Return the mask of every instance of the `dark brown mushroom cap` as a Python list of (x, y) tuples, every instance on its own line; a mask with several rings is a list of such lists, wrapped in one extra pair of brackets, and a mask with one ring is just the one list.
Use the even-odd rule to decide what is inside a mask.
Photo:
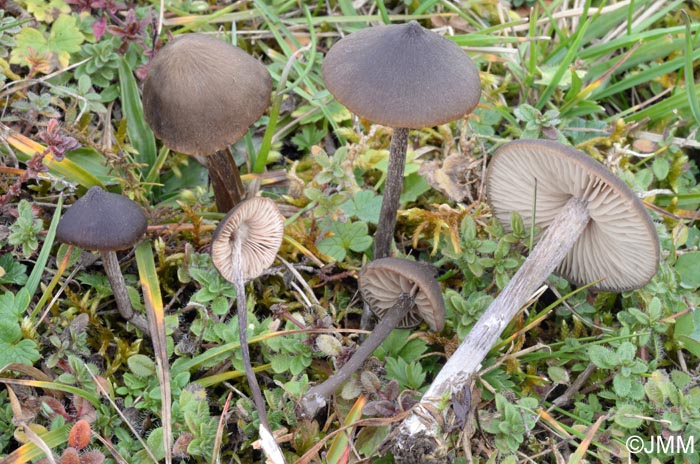
[(201, 34), (192, 33), (177, 37), (160, 50), (151, 62), (143, 89), (144, 116), (156, 135), (167, 146), (175, 151), (198, 156), (207, 156), (239, 140), (268, 107), (271, 93), (271, 78), (265, 66), (238, 48), (221, 40)]
[(254, 279), (271, 266), (281, 245), (284, 232), (284, 219), (276, 205), (272, 200), (261, 197), (254, 197), (238, 204), (224, 217), (213, 234), (211, 249), (212, 261), (223, 277), (230, 282), (235, 281), (235, 264), (234, 242), (239, 239), (241, 248), (241, 260), (240, 267), (244, 280)]
[(397, 128), (420, 128), (434, 126), (458, 119), (473, 110), (480, 98), (480, 83), (478, 70), (463, 50), (453, 42), (411, 21), (407, 24), (370, 27), (351, 34), (337, 42), (327, 53), (322, 68), (323, 81), (336, 99), (354, 113), (375, 123)]
[(84, 196), (76, 201), (67, 211), (59, 221), (56, 232), (56, 239), (60, 242), (70, 244), (86, 250), (101, 251), (115, 251), (130, 248), (142, 238), (147, 228), (147, 218), (139, 205), (125, 196), (104, 191), (99, 187), (91, 187)]
[(436, 269), (431, 265), (398, 258), (389, 257), (373, 261), (364, 266), (359, 275), (359, 287), (363, 298), (373, 312), (380, 318), (395, 305), (402, 293), (409, 294), (416, 284), (417, 289), (414, 299), (414, 305), (397, 327), (404, 328), (416, 327), (421, 321), (425, 321), (433, 332), (439, 332), (444, 328), (445, 308), (440, 288), (435, 278)]
[(578, 150), (553, 141), (535, 140), (519, 140), (505, 144), (496, 151), (490, 163), (486, 177), (486, 194), (494, 214), (505, 227), (509, 228), (511, 212), (517, 211), (528, 229), (531, 224), (533, 193), (537, 179), (536, 226), (543, 230), (548, 226), (570, 198), (576, 197), (586, 202), (591, 219), (576, 243), (555, 272), (578, 286), (606, 277), (596, 288), (618, 292), (639, 288), (645, 285), (657, 272), (660, 257), (658, 237), (654, 225), (638, 197), (616, 176), (602, 165)]

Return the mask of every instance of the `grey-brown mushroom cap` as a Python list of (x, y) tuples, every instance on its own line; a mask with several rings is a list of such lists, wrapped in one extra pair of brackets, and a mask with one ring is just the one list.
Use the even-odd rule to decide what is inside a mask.
[(436, 269), (431, 265), (398, 258), (389, 257), (373, 261), (364, 266), (359, 275), (359, 287), (363, 298), (373, 312), (380, 318), (395, 305), (402, 293), (409, 294), (416, 284), (417, 289), (414, 299), (414, 304), (399, 324), (399, 328), (409, 328), (417, 326), (421, 321), (425, 321), (433, 332), (439, 332), (444, 328), (445, 307), (440, 288), (435, 278)]
[(408, 24), (369, 27), (351, 34), (334, 44), (326, 55), (322, 67), (322, 74), (325, 85), (338, 101), (354, 113), (375, 123), (397, 128), (424, 128), (446, 123), (460, 118), (474, 109), (480, 99), (480, 82), (478, 70), (463, 50), (453, 42), (411, 20)]
[(576, 285), (581, 285), (605, 278), (596, 288), (618, 292), (641, 288), (656, 274), (659, 266), (660, 253), (658, 237), (653, 223), (637, 195), (615, 175), (601, 164), (576, 149), (553, 141), (535, 140), (519, 140), (505, 144), (497, 150), (490, 162), (485, 181), (487, 198), (494, 214), (505, 227), (509, 228), (511, 212), (517, 211), (528, 229), (532, 222), (532, 203), (536, 180), (537, 197), (535, 225), (542, 231), (548, 226), (570, 198), (576, 197), (586, 202), (590, 220), (576, 243), (555, 272)]
[(239, 140), (253, 123), (260, 118), (269, 105), (272, 85), (271, 78), (265, 66), (240, 49), (221, 40), (201, 34), (192, 33), (175, 38), (160, 50), (152, 60), (143, 86), (143, 106), (145, 118), (157, 137), (167, 146), (173, 150), (191, 155), (207, 156)]
[(235, 240), (239, 241), (241, 249), (240, 254), (241, 258), (240, 267), (243, 279), (248, 280), (256, 278), (271, 266), (281, 245), (284, 233), (284, 219), (274, 202), (268, 198), (254, 197), (238, 204), (222, 219), (213, 235), (211, 247), (211, 254), (213, 263), (223, 277), (231, 283), (236, 279), (235, 266)]
[(139, 205), (125, 196), (104, 191), (99, 187), (92, 187), (65, 212), (58, 224), (56, 232), (56, 239), (60, 242), (73, 245), (86, 250), (101, 251), (115, 251), (130, 248), (142, 239), (147, 229), (147, 218)]

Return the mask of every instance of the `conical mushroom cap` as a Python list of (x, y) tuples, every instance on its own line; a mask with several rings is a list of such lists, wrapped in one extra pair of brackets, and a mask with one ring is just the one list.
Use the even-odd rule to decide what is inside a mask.
[(125, 196), (104, 191), (98, 187), (91, 187), (86, 194), (72, 205), (59, 221), (56, 232), (56, 239), (60, 242), (70, 244), (86, 250), (101, 251), (114, 251), (130, 248), (142, 238), (147, 228), (147, 218), (139, 205)]
[(369, 263), (360, 272), (359, 281), (360, 291), (364, 300), (375, 314), (380, 318), (395, 305), (402, 293), (410, 294), (415, 284), (416, 290), (413, 306), (397, 327), (404, 328), (416, 327), (421, 321), (425, 321), (433, 332), (440, 332), (444, 326), (445, 312), (444, 303), (439, 285), (434, 277), (436, 270), (432, 265), (391, 257), (376, 260)]
[(241, 248), (241, 258), (240, 267), (243, 279), (248, 280), (256, 278), (271, 266), (281, 245), (284, 232), (284, 220), (278, 208), (272, 200), (261, 197), (254, 197), (240, 203), (233, 208), (219, 224), (213, 235), (211, 247), (211, 254), (213, 263), (225, 279), (231, 282), (235, 281), (235, 265), (234, 241), (239, 240)]
[(322, 68), (324, 83), (337, 100), (357, 115), (376, 123), (397, 128), (420, 128), (434, 126), (458, 119), (473, 110), (480, 98), (480, 83), (478, 71), (466, 53), (454, 43), (412, 21), (406, 24), (370, 27), (351, 34), (337, 42), (327, 53)]
[(264, 113), (269, 104), (271, 92), (271, 78), (265, 66), (238, 48), (221, 40), (201, 34), (191, 33), (174, 39), (159, 51), (151, 62), (143, 89), (144, 116), (156, 135), (167, 146), (175, 151), (198, 156), (207, 156), (239, 140), (253, 123)]
[(486, 177), (486, 194), (494, 214), (505, 227), (509, 228), (511, 212), (517, 211), (528, 229), (532, 222), (532, 204), (536, 180), (536, 226), (544, 231), (571, 197), (575, 197), (585, 201), (591, 220), (571, 250), (555, 272), (578, 286), (605, 278), (596, 288), (617, 292), (641, 288), (657, 273), (660, 258), (659, 243), (655, 228), (641, 201), (620, 179), (602, 165), (578, 150), (553, 141), (535, 140), (518, 140), (506, 144), (498, 149), (491, 160)]

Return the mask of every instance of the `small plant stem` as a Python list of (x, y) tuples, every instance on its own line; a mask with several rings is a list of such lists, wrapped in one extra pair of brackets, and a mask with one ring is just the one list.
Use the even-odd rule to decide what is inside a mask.
[(238, 238), (233, 242), (234, 276), (233, 284), (236, 291), (237, 311), (239, 330), (240, 345), (246, 377), (259, 416), (260, 424), (266, 428), (271, 433), (269, 421), (266, 410), (265, 402), (259, 385), (252, 367), (247, 339), (247, 311), (245, 289), (242, 271), (240, 267), (241, 259), (241, 244)]
[(589, 222), (590, 218), (586, 203), (574, 197), (570, 199), (561, 212), (548, 227), (528, 258), (499, 295), (487, 309), (438, 374), (419, 403), (420, 413), (413, 413), (405, 419), (395, 442), (395, 447), (406, 450), (419, 435), (429, 434), (433, 436), (437, 435), (437, 422), (429, 423), (430, 410), (436, 411), (443, 398), (452, 391), (460, 391), (478, 370), (484, 357), (491, 349), (506, 326), (526, 302), (531, 295), (565, 258)]
[(375, 235), (374, 260), (389, 257), (391, 249), (400, 197), (402, 191), (404, 176), (408, 135), (409, 129), (405, 128), (395, 128), (391, 139), (389, 159), (384, 192), (377, 229)]
[(118, 310), (123, 318), (145, 333), (150, 335), (148, 324), (144, 317), (134, 312), (130, 302), (126, 286), (119, 264), (116, 252), (112, 251), (104, 251), (100, 252), (107, 277), (110, 283), (116, 302)]
[(241, 201), (243, 189), (239, 171), (228, 148), (217, 151), (217, 152), (206, 158), (209, 175), (214, 193), (216, 205), (219, 212), (226, 213)]
[(319, 409), (325, 405), (328, 398), (334, 393), (356, 372), (360, 369), (365, 361), (387, 337), (414, 304), (414, 295), (403, 293), (395, 304), (384, 316), (380, 322), (348, 361), (335, 373), (324, 382), (311, 388), (304, 396), (301, 402), (305, 412), (309, 417), (313, 417)]

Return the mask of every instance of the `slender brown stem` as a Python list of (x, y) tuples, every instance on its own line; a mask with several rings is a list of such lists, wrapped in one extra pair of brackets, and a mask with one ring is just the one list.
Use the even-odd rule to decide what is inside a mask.
[(265, 403), (260, 387), (252, 367), (247, 339), (247, 313), (245, 289), (244, 282), (240, 265), (241, 261), (241, 245), (240, 240), (236, 239), (233, 243), (233, 255), (235, 270), (233, 284), (236, 291), (237, 310), (240, 344), (246, 378), (254, 400), (255, 406), (259, 416), (260, 423), (271, 433), (271, 431)]
[(402, 294), (396, 303), (384, 316), (380, 322), (348, 361), (334, 374), (322, 383), (311, 388), (302, 399), (302, 406), (306, 415), (310, 417), (314, 416), (318, 410), (324, 406), (328, 398), (336, 391), (356, 372), (360, 369), (365, 361), (387, 337), (414, 304), (414, 296), (407, 294)]
[(206, 159), (210, 178), (214, 192), (217, 209), (220, 212), (226, 213), (241, 201), (243, 189), (242, 183), (238, 169), (229, 150), (227, 148), (218, 151), (210, 156)]
[[(395, 128), (391, 140), (388, 166), (380, 214), (375, 235), (373, 258), (375, 260), (390, 257), (398, 210), (400, 205), (400, 196), (402, 192), (405, 167), (405, 162), (409, 129), (405, 128)], [(370, 330), (371, 312), (365, 304), (360, 325), (363, 330)]]
[(389, 160), (383, 197), (377, 229), (375, 235), (374, 260), (390, 256), (394, 232), (403, 184), (408, 135), (409, 129), (405, 128), (395, 128), (391, 139)]
[(129, 298), (126, 286), (119, 264), (116, 252), (112, 251), (101, 251), (101, 255), (106, 274), (111, 286), (120, 315), (127, 321), (131, 323), (146, 334), (150, 334), (147, 321), (143, 316), (133, 311)]

